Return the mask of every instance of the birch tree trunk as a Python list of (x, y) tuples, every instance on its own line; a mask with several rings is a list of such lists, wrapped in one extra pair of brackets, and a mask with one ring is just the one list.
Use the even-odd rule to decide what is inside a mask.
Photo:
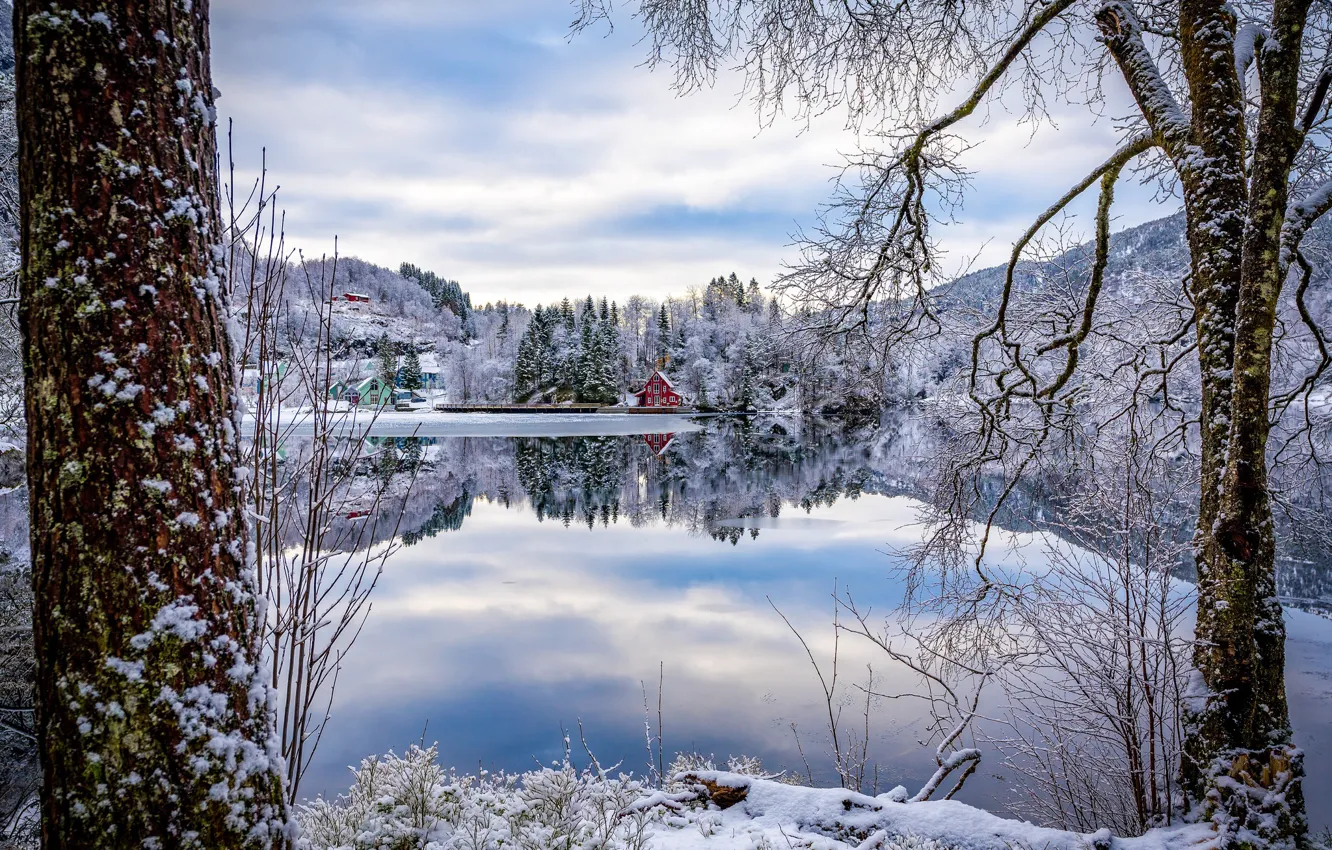
[(37, 725), (43, 772), (42, 831), (45, 848), (222, 848), (283, 846), (288, 832), (270, 702), (254, 640), (257, 618), (246, 525), (237, 487), (233, 359), (225, 332), (207, 0), (74, 0), (57, 6), (38, 0), (18, 0), (15, 10), (21, 181), (22, 296), (37, 661)]

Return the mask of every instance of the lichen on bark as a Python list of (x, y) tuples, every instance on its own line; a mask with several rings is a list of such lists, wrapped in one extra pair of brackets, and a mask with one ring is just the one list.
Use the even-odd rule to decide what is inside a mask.
[(37, 725), (44, 777), (41, 826), (45, 848), (154, 847), (270, 847), (287, 843), (289, 833), (271, 705), (254, 639), (258, 614), (236, 474), (237, 435), (231, 351), (225, 330), (207, 3), (202, 0), (49, 3), (21, 0), (15, 6), (21, 181), (22, 297), (37, 661)]

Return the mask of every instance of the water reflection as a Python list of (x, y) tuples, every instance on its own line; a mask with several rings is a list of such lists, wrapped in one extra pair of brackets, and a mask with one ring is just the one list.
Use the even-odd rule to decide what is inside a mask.
[[(768, 767), (804, 770), (797, 734), (817, 777), (830, 782), (819, 687), (798, 643), (770, 607), (771, 598), (824, 657), (831, 651), (830, 615), (832, 582), (855, 590), (858, 600), (882, 610), (901, 599), (888, 552), (917, 540), (917, 500), (928, 496), (929, 437), (903, 423), (801, 424), (718, 422), (702, 430), (626, 436), (374, 438), (365, 475), (388, 477), (386, 512), (402, 511), (402, 549), (392, 557), (376, 594), (372, 617), (342, 670), (340, 700), (307, 789), (337, 791), (346, 785), (345, 767), (367, 754), (438, 738), (446, 764), (519, 769), (562, 752), (561, 730), (582, 721), (599, 758), (638, 771), (647, 767), (644, 701), (655, 726), (656, 678), (664, 663), (665, 748), (762, 755)], [(1292, 622), (1292, 712), (1311, 765), (1325, 764), (1332, 722), (1326, 709), (1332, 625), (1298, 612)], [(922, 724), (909, 705), (876, 705), (870, 736), (882, 787), (919, 784), (931, 763), (917, 740)], [(1000, 519), (1022, 545), (1038, 532), (1039, 518), (1059, 512), (1058, 497), (1033, 487), (1021, 491)], [(843, 668), (862, 678), (871, 663), (881, 691), (910, 687), (911, 681), (865, 648), (843, 641)], [(1307, 562), (1282, 582), (1307, 599), (1330, 595), (1332, 571)], [(1004, 782), (984, 770), (962, 796), (991, 805), (1005, 796)], [(1310, 799), (1332, 792), (1328, 774), (1310, 779)], [(1179, 517), (1178, 534), (1190, 534), (1190, 518)], [(1023, 557), (1028, 565), (1041, 557), (1033, 546)]]

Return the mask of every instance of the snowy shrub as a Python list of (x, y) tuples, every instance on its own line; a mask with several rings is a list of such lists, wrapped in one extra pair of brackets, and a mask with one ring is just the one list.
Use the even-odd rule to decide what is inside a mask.
[[(712, 756), (690, 751), (677, 753), (667, 767), (666, 775), (668, 779), (687, 773), (719, 770)], [(781, 775), (765, 771), (759, 757), (743, 755), (728, 756), (724, 770), (730, 773), (768, 779), (780, 779)], [(668, 781), (668, 790), (677, 791), (684, 786), (679, 782)]]
[(579, 770), (568, 757), (558, 765), (520, 774), (459, 775), (439, 768), (437, 747), (412, 747), (401, 757), (392, 753), (362, 761), (349, 792), (332, 801), (320, 798), (296, 811), (311, 850), (536, 850), (643, 850), (652, 813), (633, 809), (632, 804), (645, 796), (644, 786), (629, 776), (609, 777), (595, 765)]

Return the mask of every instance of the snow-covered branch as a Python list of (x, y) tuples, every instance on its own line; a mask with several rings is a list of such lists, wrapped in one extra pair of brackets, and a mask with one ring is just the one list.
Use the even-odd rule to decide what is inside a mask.
[(1121, 68), (1125, 79), (1149, 125), (1172, 158), (1178, 161), (1184, 157), (1190, 134), (1189, 120), (1168, 86), (1143, 38), (1143, 30), (1134, 5), (1128, 0), (1113, 0), (1101, 7), (1096, 16), (1105, 45)]

